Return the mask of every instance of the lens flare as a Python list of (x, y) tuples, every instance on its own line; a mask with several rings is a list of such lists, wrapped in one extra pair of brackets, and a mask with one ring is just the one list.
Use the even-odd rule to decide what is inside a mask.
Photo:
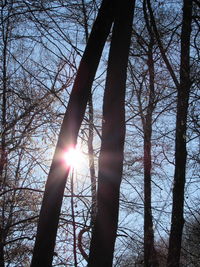
[(76, 147), (72, 147), (70, 148), (64, 153), (63, 158), (64, 156), (64, 161), (67, 166), (75, 169), (79, 169), (81, 166), (83, 162), (83, 155), (81, 151)]

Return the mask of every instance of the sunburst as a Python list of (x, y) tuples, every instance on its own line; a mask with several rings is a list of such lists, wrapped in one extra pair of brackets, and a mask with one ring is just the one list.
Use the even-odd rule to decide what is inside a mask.
[(63, 156), (64, 160), (64, 161), (66, 165), (66, 166), (70, 167), (74, 169), (79, 169), (81, 168), (83, 164), (84, 158), (83, 154), (79, 148), (75, 147), (70, 147), (66, 152), (65, 151)]

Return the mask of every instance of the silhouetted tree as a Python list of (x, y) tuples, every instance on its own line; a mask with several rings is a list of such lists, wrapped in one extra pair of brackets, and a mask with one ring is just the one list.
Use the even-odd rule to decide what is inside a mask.
[(183, 12), (181, 37), (181, 45), (180, 68), (180, 83), (177, 89), (178, 90), (177, 101), (176, 129), (175, 150), (175, 172), (174, 176), (173, 197), (171, 228), (169, 240), (169, 248), (168, 255), (167, 266), (171, 267), (175, 267), (179, 266), (181, 249), (181, 244), (184, 221), (183, 213), (184, 201), (185, 175), (186, 177), (186, 160), (187, 156), (186, 143), (187, 119), (189, 100), (191, 84), (190, 71), (190, 38), (191, 34), (192, 12), (192, 1), (188, 0), (183, 0)]
[(51, 266), (53, 258), (56, 235), (57, 231), (60, 212), (66, 181), (70, 170), (63, 164), (62, 153), (72, 146), (76, 144), (77, 137), (85, 112), (96, 70), (98, 66), (102, 51), (113, 21), (113, 16), (114, 2), (116, 1), (103, 0), (102, 4), (97, 17), (92, 29), (88, 42), (79, 67), (67, 108), (63, 121), (58, 139), (58, 141), (51, 166), (47, 181), (38, 223), (38, 227), (32, 261), (31, 266), (33, 267), (44, 266)]
[(132, 23), (135, 1), (129, 0), (117, 1), (117, 7), (115, 11), (115, 16), (108, 63), (107, 74), (103, 104), (102, 138), (99, 160), (98, 187), (97, 194), (97, 213), (92, 233), (92, 238), (90, 247), (88, 267), (103, 266), (107, 267), (112, 266), (113, 256), (118, 223), (119, 201), (119, 194), (123, 168), (123, 155), (125, 132), (125, 95), (127, 67), (130, 42), (131, 38)]

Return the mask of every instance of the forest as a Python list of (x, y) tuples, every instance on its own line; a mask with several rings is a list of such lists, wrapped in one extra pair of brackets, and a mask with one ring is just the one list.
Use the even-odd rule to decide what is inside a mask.
[(0, 7), (0, 180), (0, 267), (49, 267), (53, 266), (78, 267), (200, 267), (200, 0), (36, 0), (1, 0)]

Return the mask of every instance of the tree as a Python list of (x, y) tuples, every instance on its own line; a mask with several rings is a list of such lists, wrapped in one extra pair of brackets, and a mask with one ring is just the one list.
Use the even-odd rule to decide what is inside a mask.
[(191, 84), (190, 73), (190, 37), (191, 33), (192, 13), (192, 1), (184, 0), (183, 3), (183, 16), (182, 20), (181, 43), (181, 49), (180, 72), (180, 83), (177, 89), (178, 90), (177, 101), (176, 133), (175, 150), (175, 171), (174, 176), (173, 199), (172, 215), (171, 224), (171, 228), (169, 242), (169, 247), (167, 265), (171, 267), (179, 266), (181, 249), (181, 244), (182, 234), (184, 222), (183, 214), (184, 198), (185, 176), (186, 170), (186, 160), (187, 156), (186, 145), (187, 117)]
[(192, 13), (192, 1), (183, 1), (183, 9), (182, 28), (180, 42), (181, 40), (180, 63), (180, 83), (178, 80), (171, 66), (163, 48), (155, 22), (155, 21), (151, 7), (150, 1), (147, 1), (148, 7), (150, 13), (151, 19), (155, 34), (161, 54), (178, 92), (177, 99), (176, 131), (175, 150), (175, 171), (174, 175), (173, 198), (172, 217), (170, 237), (169, 241), (168, 264), (170, 266), (179, 266), (181, 246), (181, 242), (182, 232), (184, 222), (183, 215), (184, 191), (185, 183), (186, 161), (186, 154), (187, 156), (186, 147), (187, 112), (188, 110), (189, 96), (191, 84), (190, 75), (190, 37), (191, 33)]
[(153, 32), (152, 27), (149, 23), (149, 19), (147, 14), (146, 5), (146, 1), (144, 1), (143, 6), (144, 15), (149, 35), (150, 39), (148, 46), (147, 57), (148, 55), (147, 63), (149, 74), (149, 101), (146, 109), (146, 113), (144, 116), (142, 109), (140, 110), (142, 122), (144, 135), (144, 157), (143, 161), (144, 167), (144, 266), (148, 267), (153, 266), (158, 266), (156, 251), (154, 245), (154, 237), (153, 226), (152, 209), (151, 202), (152, 198), (151, 193), (151, 177), (152, 167), (151, 144), (152, 134), (153, 114), (155, 107), (156, 103), (155, 92), (155, 79), (154, 60), (153, 56), (154, 36)]
[[(75, 81), (69, 101), (67, 110), (64, 117), (59, 136), (58, 141), (47, 181), (40, 214), (35, 244), (31, 266), (50, 266), (52, 263), (56, 236), (60, 212), (65, 185), (69, 170), (62, 163), (62, 153), (76, 144), (77, 135), (83, 118), (90, 93), (91, 87), (96, 71), (106, 39), (110, 31), (113, 19), (113, 1), (104, 0), (102, 4), (92, 30), (83, 56), (79, 67)], [(92, 54), (94, 50), (96, 54)]]
[[(27, 261), (33, 237), (30, 231), (34, 226), (32, 225), (37, 217), (37, 202), (35, 198), (36, 191), (30, 190), (29, 186), (33, 184), (33, 170), (37, 164), (37, 160), (41, 162), (41, 155), (45, 153), (46, 148), (41, 149), (34, 140), (36, 136), (41, 134), (41, 130), (42, 126), (49, 124), (50, 118), (46, 119), (46, 110), (52, 115), (51, 105), (54, 101), (51, 97), (51, 92), (46, 91), (47, 88), (42, 83), (36, 83), (36, 73), (38, 73), (38, 68), (31, 61), (34, 53), (28, 37), (20, 31), (21, 27), (25, 32), (29, 26), (29, 20), (25, 17), (26, 11), (23, 5), (19, 7), (18, 3), (14, 1), (2, 1), (1, 6), (0, 43), (1, 59), (0, 64), (1, 74), (0, 78), (1, 100), (0, 106), (1, 126), (0, 167), (1, 206), (0, 235), (0, 265), (3, 266), (12, 262), (18, 265), (20, 260)], [(29, 71), (30, 64), (32, 66), (31, 75)], [(21, 243), (21, 249), (17, 249)], [(44, 166), (42, 161), (40, 166)], [(24, 226), (22, 231), (22, 225)]]
[(108, 62), (107, 77), (104, 96), (103, 107), (102, 138), (101, 149), (99, 159), (98, 188), (97, 195), (97, 213), (92, 233), (88, 266), (112, 266), (114, 247), (117, 230), (119, 203), (119, 193), (123, 167), (123, 153), (125, 133), (125, 99), (126, 73), (131, 35), (132, 23), (134, 8), (134, 1), (128, 0), (124, 2), (118, 1), (115, 13), (115, 17)]
[[(43, 176), (47, 167), (47, 157), (51, 152), (51, 143), (58, 119), (55, 107), (56, 102), (64, 88), (68, 87), (70, 83), (65, 83), (64, 86), (60, 85), (59, 80), (65, 64), (61, 63), (55, 66), (52, 62), (47, 51), (39, 57), (36, 51), (41, 49), (40, 35), (34, 27), (33, 17), (29, 14), (36, 16), (40, 11), (40, 16), (43, 17), (46, 10), (51, 11), (50, 5), (34, 5), (34, 2), (18, 1), (2, 1), (1, 5), (0, 44), (1, 57), (0, 66), (2, 71), (0, 76), (1, 102), (1, 108), (0, 112), (1, 118), (1, 162), (0, 166), (1, 174), (1, 218), (0, 223), (1, 233), (0, 237), (1, 249), (0, 257), (2, 266), (12, 264), (19, 265), (23, 262), (29, 264), (33, 241), (35, 235), (33, 231), (36, 225), (36, 221), (38, 217), (38, 208), (40, 204), (40, 199), (43, 183), (42, 179), (38, 180), (38, 173)], [(70, 80), (70, 74), (66, 79)]]
[(181, 257), (183, 260), (183, 264), (185, 264), (185, 266), (198, 266), (200, 258), (200, 241), (199, 243), (200, 235), (200, 227), (199, 214), (199, 210), (195, 211), (188, 214), (190, 216), (184, 226), (183, 233), (183, 237), (182, 248)]

